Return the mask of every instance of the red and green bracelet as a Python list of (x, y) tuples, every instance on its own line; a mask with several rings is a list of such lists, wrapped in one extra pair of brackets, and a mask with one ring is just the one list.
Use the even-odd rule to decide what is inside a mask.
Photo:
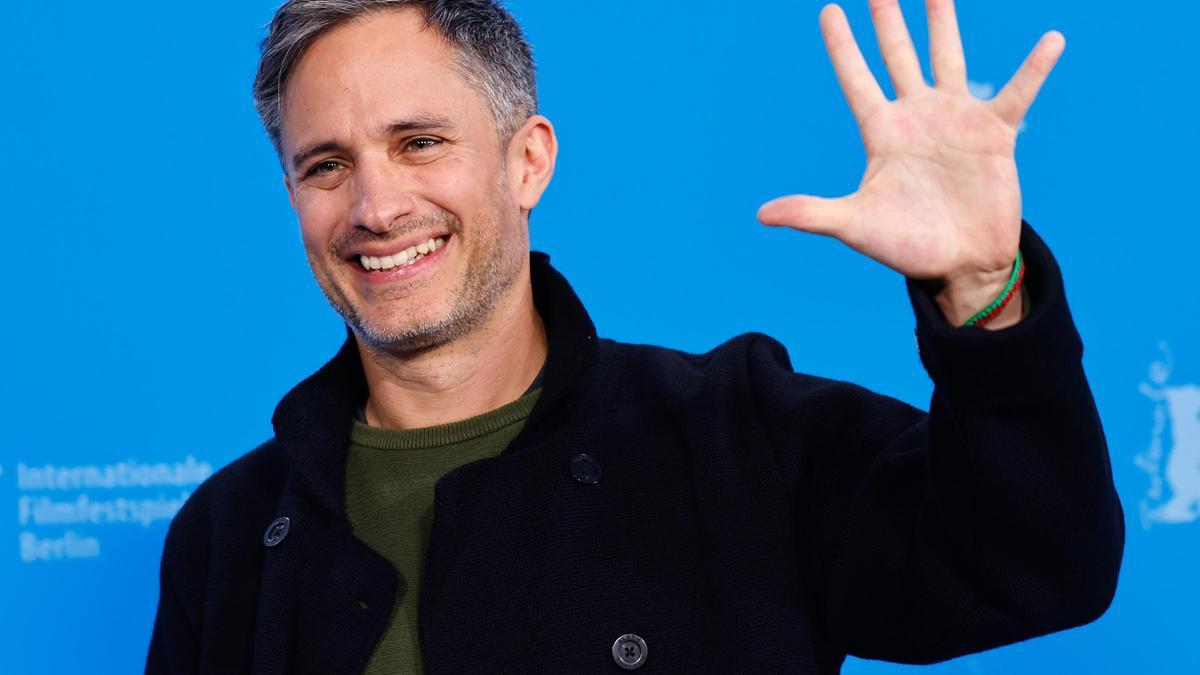
[(998, 315), (1015, 295), (1020, 286), (1025, 271), (1020, 250), (1018, 249), (1012, 272), (1007, 284), (998, 298), (966, 322), (963, 326), (980, 326)]

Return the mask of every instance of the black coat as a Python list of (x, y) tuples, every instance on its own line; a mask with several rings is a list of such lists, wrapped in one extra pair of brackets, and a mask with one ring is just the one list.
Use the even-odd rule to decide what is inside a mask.
[[(622, 672), (615, 661), (642, 659), (641, 672), (838, 672), (846, 654), (911, 663), (932, 662), (1083, 624), (1103, 614), (1114, 594), (1124, 542), (1123, 513), (1112, 483), (1106, 440), (1081, 363), (1082, 345), (1066, 303), (1059, 268), (1041, 239), (1024, 223), (1020, 237), (1033, 311), (1017, 325), (1000, 331), (952, 327), (942, 318), (925, 283), (906, 279), (922, 362), (935, 384), (929, 413), (847, 382), (794, 373), (783, 345), (761, 333), (742, 334), (701, 355), (598, 338), (580, 301), (543, 252), (530, 255), (535, 304), (547, 327), (549, 350), (543, 392), (520, 434), (501, 454), (456, 468), (438, 481), (419, 610), (420, 641), (427, 673), (504, 672), (588, 673)], [(197, 489), (171, 523), (162, 556), (160, 597), (147, 664), (148, 672), (359, 673), (386, 627), (399, 581), (394, 566), (353, 535), (342, 503), (348, 431), (367, 387), (351, 334), (338, 355), (282, 398), (273, 415), (275, 437), (217, 472)]]

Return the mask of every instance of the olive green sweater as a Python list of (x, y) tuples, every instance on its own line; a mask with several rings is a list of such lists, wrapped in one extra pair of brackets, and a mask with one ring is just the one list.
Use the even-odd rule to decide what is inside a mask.
[(346, 509), (355, 535), (394, 564), (399, 573), (399, 582), (388, 629), (374, 649), (365, 672), (370, 673), (418, 673), (422, 671), (417, 619), (419, 586), (424, 565), (425, 550), (431, 526), (435, 482), (450, 470), (481, 458), (498, 455), (519, 432), (542, 389), (532, 389), (518, 399), (492, 411), (462, 421), (408, 430), (394, 430), (371, 426), (355, 419), (351, 434), (346, 470)]

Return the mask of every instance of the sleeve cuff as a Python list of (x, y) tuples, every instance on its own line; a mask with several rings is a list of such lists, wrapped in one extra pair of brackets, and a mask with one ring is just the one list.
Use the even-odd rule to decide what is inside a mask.
[(1027, 222), (1022, 221), (1019, 245), (1026, 267), (1023, 283), (1033, 308), (1018, 324), (994, 331), (978, 326), (956, 327), (946, 322), (935, 302), (933, 283), (906, 277), (906, 285), (916, 318), (916, 340), (922, 364), (941, 393), (974, 406), (1025, 403), (1031, 398), (1054, 396), (1065, 376), (1076, 371), (1067, 365), (1081, 361), (1083, 347), (1066, 300), (1061, 272), (1050, 250)]

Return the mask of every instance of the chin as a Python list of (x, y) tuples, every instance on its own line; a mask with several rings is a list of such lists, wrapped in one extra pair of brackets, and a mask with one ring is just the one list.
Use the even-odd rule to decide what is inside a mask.
[(355, 322), (347, 319), (355, 333), (361, 340), (374, 349), (394, 354), (404, 354), (439, 346), (451, 342), (460, 337), (464, 332), (459, 324), (445, 317), (440, 318), (429, 316), (416, 320), (409, 317), (402, 321), (389, 320), (385, 317), (376, 316), (369, 320)]

